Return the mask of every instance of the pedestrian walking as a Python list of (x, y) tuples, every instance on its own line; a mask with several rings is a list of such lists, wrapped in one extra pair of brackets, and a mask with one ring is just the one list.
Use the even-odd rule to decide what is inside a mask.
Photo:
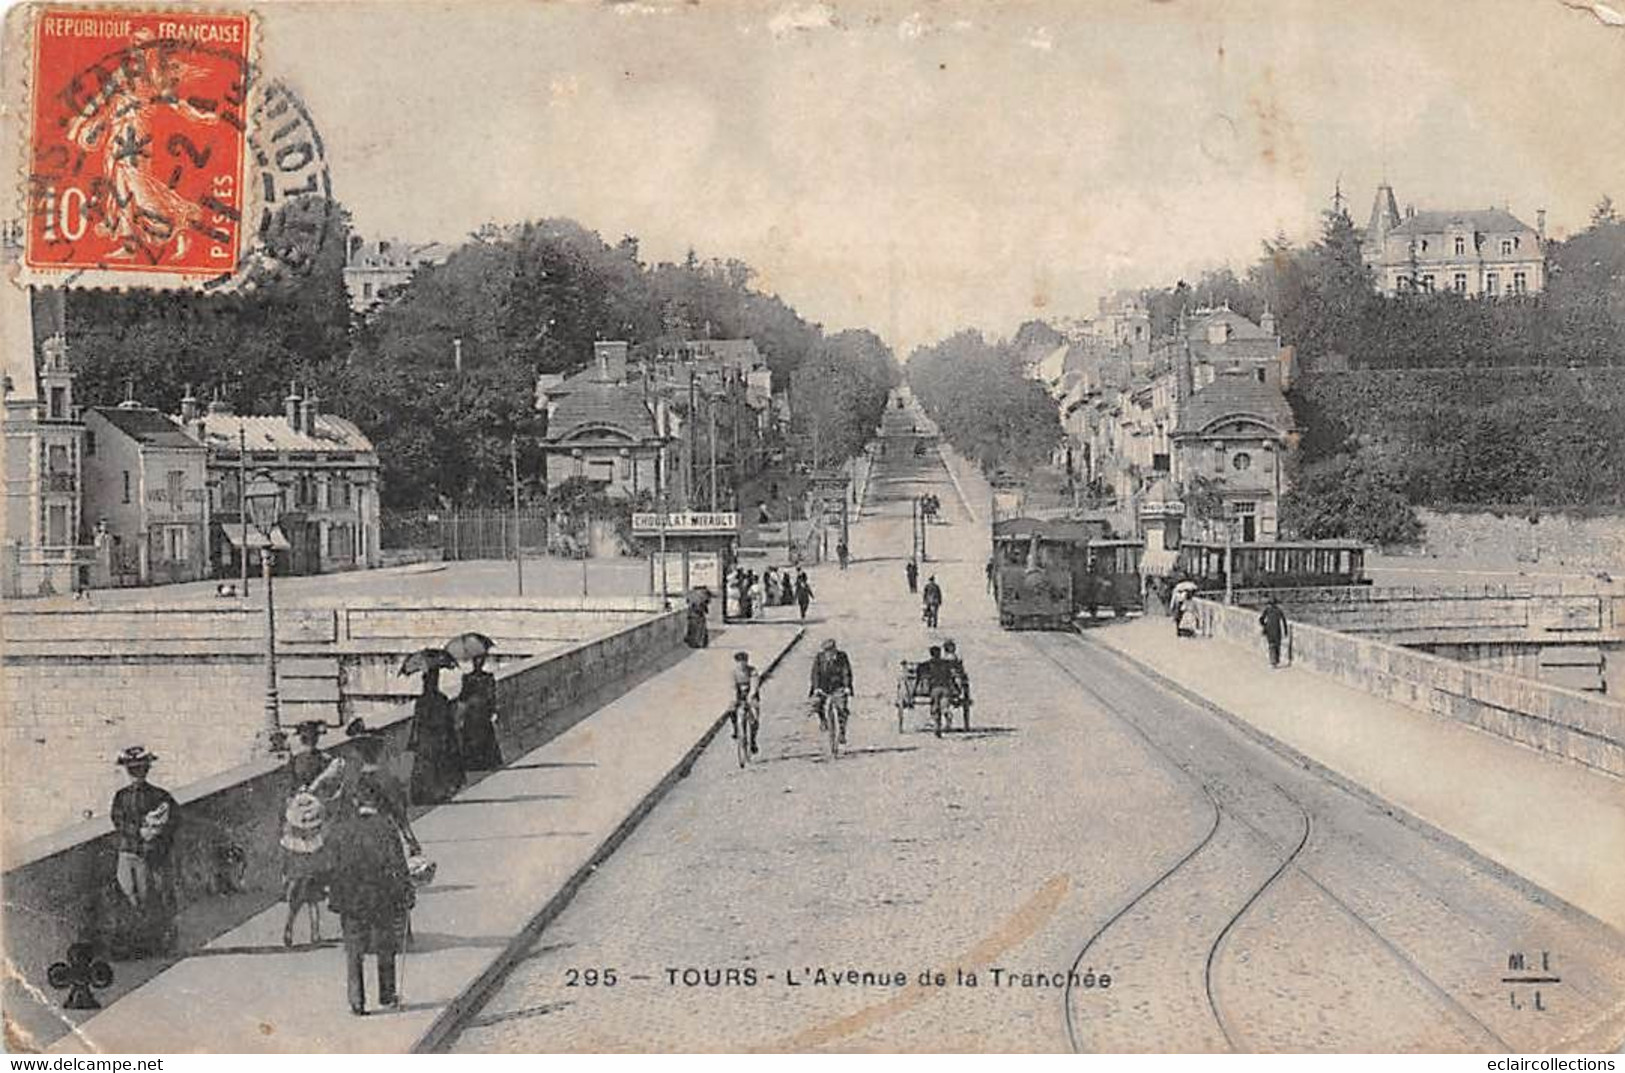
[(908, 561), (905, 567), (905, 572), (908, 588), (910, 594), (916, 594), (918, 589), (919, 566), (915, 559), (911, 557)]
[(343, 826), (338, 841), (330, 904), (340, 917), (345, 952), (347, 995), (351, 1012), (357, 1016), (367, 1014), (364, 955), (374, 954), (377, 962), (377, 998), (382, 1008), (399, 1006), (396, 963), (405, 932), (407, 915), (416, 901), (398, 831), (379, 800), (374, 784), (365, 781), (357, 787), (353, 815)]
[(995, 564), (994, 559), (990, 557), (985, 564), (985, 573), (987, 590), (989, 594), (995, 594)]
[(934, 628), (938, 626), (940, 611), (943, 600), (942, 589), (933, 575), (929, 577), (922, 592), (923, 608), (923, 617), (927, 627)]
[[(442, 650), (434, 649), (416, 654), (422, 657), (422, 691), (416, 700), (407, 748), (413, 755), (410, 798), (413, 804), (438, 804), (450, 799), (464, 785), (465, 775), (461, 747), (452, 704), (439, 690), (438, 678), (440, 670), (456, 663)], [(426, 654), (438, 653), (444, 663)]]
[(319, 720), (307, 720), (296, 725), (297, 746), (288, 759), (289, 786), (284, 808), (281, 836), (283, 895), (287, 910), (283, 934), (283, 946), (293, 946), (293, 927), (301, 907), (307, 911), (311, 944), (320, 941), (320, 903), (327, 899), (331, 862), (328, 844), (330, 812), (342, 792), (342, 762), (319, 749), (319, 740), (327, 725)]
[(130, 783), (115, 793), (110, 809), (110, 818), (115, 830), (117, 854), (115, 880), (123, 900), (110, 943), (114, 957), (137, 957), (170, 951), (174, 944), (177, 901), (171, 862), (174, 834), (180, 819), (178, 804), (168, 792), (148, 781), (148, 775), (158, 758), (139, 745), (124, 749), (115, 763), (124, 768)]
[(1282, 642), (1288, 631), (1288, 625), (1286, 617), (1279, 605), (1277, 597), (1272, 593), (1268, 598), (1266, 605), (1260, 616), (1260, 626), (1266, 640), (1271, 668), (1280, 666), (1280, 656)]
[(502, 767), (503, 761), (496, 730), (497, 714), (496, 682), (493, 674), (484, 669), (487, 655), (474, 655), (471, 660), (471, 669), (464, 674), (457, 702), (457, 713), (461, 728), (461, 751), (464, 771), (490, 771)]
[(798, 571), (795, 587), (795, 595), (800, 614), (800, 619), (804, 621), (809, 606), (814, 594), (806, 575), (805, 571)]

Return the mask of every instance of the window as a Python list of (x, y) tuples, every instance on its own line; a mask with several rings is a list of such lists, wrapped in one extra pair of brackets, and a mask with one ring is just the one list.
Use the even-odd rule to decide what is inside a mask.
[(1467, 290), (1467, 275), (1464, 273), (1454, 273), (1452, 283), (1452, 289), (1459, 294), (1465, 294)]
[(620, 478), (624, 481), (630, 480), (632, 475), (632, 465), (633, 461), (629, 453), (622, 453), (619, 458), (619, 464)]
[(1527, 276), (1525, 272), (1520, 271), (1513, 273), (1512, 282), (1512, 293), (1518, 295), (1525, 294), (1527, 289)]
[(367, 282), (363, 284), (362, 290), (364, 299), (371, 299), (374, 295), (374, 284)]
[(188, 558), (188, 528), (184, 526), (165, 526), (163, 534), (163, 542), (162, 546), (164, 558), (173, 562), (185, 562)]
[(96, 455), (96, 440), (95, 433), (91, 431), (87, 431), (85, 435), (86, 455), (92, 457)]
[(53, 444), (48, 447), (47, 458), (47, 464), (48, 472), (52, 475), (66, 474), (70, 470), (68, 450), (65, 445)]
[(1216, 445), (1214, 449), (1214, 471), (1221, 474), (1224, 472), (1226, 463), (1226, 453), (1223, 445)]
[(335, 476), (330, 487), (330, 496), (335, 507), (349, 508), (352, 504), (352, 496), (350, 480), (341, 476)]
[(185, 471), (172, 470), (167, 473), (166, 490), (167, 502), (174, 508), (179, 508), (183, 504), (185, 496)]
[(1453, 244), (1454, 254), (1459, 256), (1465, 254), (1466, 250), (1466, 245), (1465, 238), (1457, 236), (1454, 240)]
[(69, 541), (68, 530), (68, 507), (60, 505), (53, 505), (48, 508), (47, 515), (47, 527), (46, 542), (49, 547), (62, 547), (67, 545)]
[(50, 388), (49, 415), (52, 420), (60, 420), (67, 418), (66, 391), (65, 387), (54, 386)]
[(1423, 290), (1430, 292), (1434, 290), (1435, 286), (1435, 276), (1430, 273), (1423, 275), (1421, 282)]
[(1260, 365), (1255, 371), (1256, 380), (1260, 383), (1266, 383), (1266, 369)]
[(1488, 272), (1485, 276), (1484, 290), (1487, 295), (1492, 296), (1496, 296), (1499, 292), (1499, 280), (1498, 273), (1494, 272)]
[(1514, 241), (1510, 239), (1504, 239), (1500, 241), (1500, 253), (1503, 255), (1511, 255), (1514, 249)]
[(128, 505), (131, 501), (131, 476), (129, 471), (125, 470), (122, 474), (122, 502)]
[(1240, 472), (1248, 470), (1251, 465), (1251, 457), (1249, 453), (1245, 452), (1237, 452), (1234, 456), (1231, 463), (1234, 470)]
[(1166, 453), (1154, 453), (1152, 456), (1152, 467), (1154, 472), (1163, 473), (1167, 473), (1171, 471), (1170, 455)]
[(589, 459), (586, 464), (586, 478), (592, 482), (608, 484), (614, 481), (614, 459)]
[(1420, 241), (1420, 250), (1425, 253), (1429, 248), (1429, 241), (1425, 238)]

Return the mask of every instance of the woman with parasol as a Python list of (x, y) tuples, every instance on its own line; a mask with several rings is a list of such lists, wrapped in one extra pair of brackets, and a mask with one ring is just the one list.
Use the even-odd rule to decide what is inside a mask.
[(494, 643), (491, 638), (476, 632), (466, 632), (448, 642), (445, 650), (455, 660), (469, 660), (473, 667), (463, 675), (461, 688), (456, 704), (461, 727), (461, 755), (465, 771), (486, 771), (500, 768), (503, 762), (495, 726), (497, 719), (497, 693), (494, 675), (483, 668)]
[(413, 804), (438, 804), (450, 799), (463, 786), (465, 773), (454, 711), (450, 701), (439, 691), (439, 671), (457, 667), (457, 661), (442, 648), (425, 648), (409, 655), (403, 663), (400, 672), (402, 676), (417, 673), (422, 674), (422, 691), (416, 700), (407, 748), (413, 755), (409, 795)]

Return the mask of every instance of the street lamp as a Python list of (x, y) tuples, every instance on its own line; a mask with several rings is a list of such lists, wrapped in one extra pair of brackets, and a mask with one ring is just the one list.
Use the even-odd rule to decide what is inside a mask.
[(279, 754), (287, 751), (287, 739), (280, 726), (275, 644), (275, 624), (272, 582), (274, 550), (272, 544), (272, 534), (280, 517), (283, 489), (269, 475), (261, 473), (244, 489), (243, 498), (247, 515), (264, 540), (261, 551), (262, 576), (265, 590), (265, 659), (266, 672), (265, 721), (260, 733), (259, 749), (267, 754)]

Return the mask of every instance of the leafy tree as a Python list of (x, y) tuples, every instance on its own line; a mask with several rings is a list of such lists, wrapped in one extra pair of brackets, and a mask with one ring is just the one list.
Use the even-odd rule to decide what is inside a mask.
[(1063, 434), (1057, 407), (1043, 386), (1024, 375), (1018, 353), (1010, 346), (989, 344), (978, 331), (963, 331), (936, 345), (915, 350), (906, 366), (909, 384), (950, 444), (967, 457), (975, 459), (987, 474), (1001, 470), (1024, 471), (1048, 463)]
[(1421, 535), (1421, 524), (1397, 484), (1395, 477), (1372, 459), (1350, 454), (1342, 454), (1321, 461), (1295, 467), (1282, 504), (1281, 524), (1285, 531), (1300, 539), (1353, 539), (1381, 545), (1414, 543)]

